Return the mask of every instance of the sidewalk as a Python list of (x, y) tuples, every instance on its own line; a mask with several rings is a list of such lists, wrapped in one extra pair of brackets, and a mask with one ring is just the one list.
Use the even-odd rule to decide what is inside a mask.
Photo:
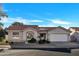
[(0, 48), (10, 48), (10, 45), (0, 45)]

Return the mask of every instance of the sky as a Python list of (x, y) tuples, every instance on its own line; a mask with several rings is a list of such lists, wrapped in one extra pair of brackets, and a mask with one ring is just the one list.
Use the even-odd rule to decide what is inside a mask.
[(46, 27), (54, 27), (61, 26), (66, 28), (73, 27), (79, 27), (79, 3), (6, 3), (2, 4), (2, 5), (4, 13), (5, 12), (8, 14), (8, 18), (3, 18), (0, 22), (2, 22), (4, 25), (4, 27), (7, 27), (11, 25), (12, 23), (18, 21), (16, 22), (21, 22), (27, 25), (36, 25)]

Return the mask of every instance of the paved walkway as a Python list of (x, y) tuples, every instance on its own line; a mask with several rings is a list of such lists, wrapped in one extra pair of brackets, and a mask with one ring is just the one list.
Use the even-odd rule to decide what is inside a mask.
[(0, 48), (10, 48), (10, 45), (0, 45)]

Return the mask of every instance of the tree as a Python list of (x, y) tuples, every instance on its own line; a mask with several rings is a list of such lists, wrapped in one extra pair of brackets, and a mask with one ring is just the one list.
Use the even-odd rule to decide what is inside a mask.
[(4, 26), (4, 24), (0, 22), (0, 27)]
[(25, 25), (23, 23), (19, 22), (15, 22), (11, 25), (13, 26), (22, 25)]
[(2, 43), (3, 39), (5, 39), (5, 33), (3, 29), (1, 29), (0, 32), (0, 40)]
[(0, 32), (0, 42), (1, 42), (5, 39), (5, 35), (9, 34), (8, 33), (6, 29), (1, 29)]

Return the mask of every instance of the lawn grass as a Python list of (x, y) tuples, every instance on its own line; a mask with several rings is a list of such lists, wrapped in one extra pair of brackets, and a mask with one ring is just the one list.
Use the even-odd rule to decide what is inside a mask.
[(0, 42), (0, 45), (9, 45), (9, 43), (4, 42)]

